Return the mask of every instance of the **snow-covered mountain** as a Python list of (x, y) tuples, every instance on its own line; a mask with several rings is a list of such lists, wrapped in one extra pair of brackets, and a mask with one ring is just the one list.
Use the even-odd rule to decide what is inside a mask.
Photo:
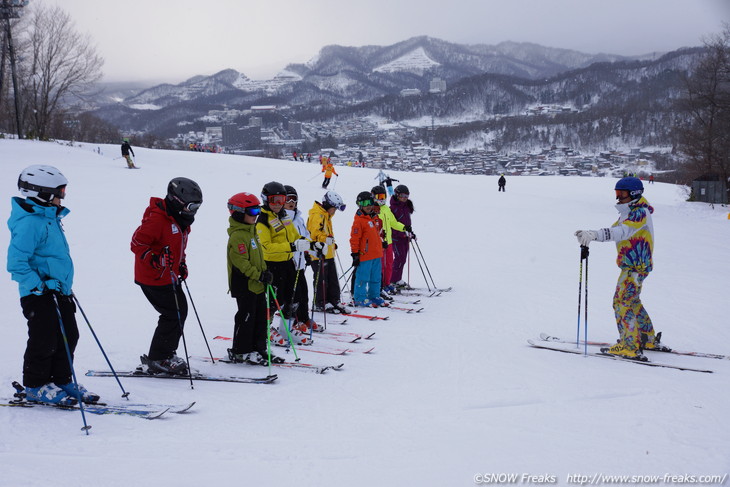
[[(625, 57), (604, 55), (591, 55), (574, 51), (544, 47), (535, 44), (506, 42), (493, 46), (476, 45), (472, 46), (460, 45), (424, 36), (414, 38), (389, 46), (372, 46), (358, 47), (326, 46), (308, 63), (289, 65), (272, 80), (252, 80), (242, 74), (230, 69), (208, 76), (196, 76), (178, 85), (158, 85), (125, 100), (126, 105), (145, 104), (167, 106), (184, 101), (201, 100), (233, 90), (272, 96), (289, 89), (290, 84), (309, 84), (323, 94), (331, 93), (334, 98), (347, 97), (349, 102), (367, 100), (407, 88), (426, 87), (433, 77), (440, 77), (451, 83), (465, 77), (485, 73), (502, 74), (530, 78), (543, 78), (571, 69), (584, 67), (594, 62), (630, 59)], [(300, 102), (294, 94), (294, 103)]]

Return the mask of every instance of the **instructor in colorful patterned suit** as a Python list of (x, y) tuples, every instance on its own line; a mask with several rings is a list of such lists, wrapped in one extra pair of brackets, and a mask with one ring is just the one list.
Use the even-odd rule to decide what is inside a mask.
[(617, 263), (621, 270), (613, 301), (614, 310), (620, 337), (616, 344), (601, 351), (609, 354), (631, 359), (646, 361), (641, 349), (658, 349), (665, 348), (660, 343), (661, 333), (655, 335), (651, 320), (640, 299), (640, 295), (643, 282), (652, 270), (653, 230), (652, 214), (654, 210), (642, 195), (644, 190), (641, 180), (634, 177), (624, 177), (617, 182), (615, 189), (619, 218), (611, 227), (598, 230), (578, 230), (575, 234), (580, 244), (587, 247), (592, 240), (616, 242), (618, 252)]

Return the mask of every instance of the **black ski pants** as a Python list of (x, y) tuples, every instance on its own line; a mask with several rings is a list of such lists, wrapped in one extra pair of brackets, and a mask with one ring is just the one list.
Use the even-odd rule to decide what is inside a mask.
[(154, 286), (139, 284), (145, 296), (160, 315), (156, 329), (153, 336), (148, 355), (150, 360), (163, 360), (171, 358), (177, 350), (188, 311), (188, 307), (186, 297), (180, 285), (174, 285)]
[(58, 309), (52, 292), (41, 295), (31, 294), (20, 299), (23, 314), (28, 321), (28, 340), (24, 356), (23, 373), (23, 383), (25, 387), (40, 387), (51, 382), (61, 385), (71, 383), (72, 373), (58, 317), (58, 310), (60, 312), (72, 359), (79, 338), (79, 334), (75, 315), (76, 307), (71, 296), (56, 295), (58, 300)]
[(235, 354), (243, 354), (255, 351), (264, 354), (267, 349), (267, 308), (265, 292), (258, 294), (252, 292), (247, 289), (240, 295), (235, 298), (237, 304), (238, 310), (234, 318), (234, 330), (232, 350)]
[[(323, 261), (319, 260), (313, 262), (312, 266), (314, 270), (314, 293), (316, 306), (324, 308), (326, 302), (336, 305), (340, 303), (340, 289), (336, 265), (334, 257)], [(322, 271), (320, 276), (320, 267), (323, 267)]]
[(295, 279), (296, 285), (294, 291), (293, 302), (297, 304), (295, 315), (297, 322), (305, 322), (310, 319), (309, 310), (309, 294), (308, 285), (306, 281), (305, 272), (306, 268), (299, 270), (295, 270)]
[[(266, 261), (267, 268), (273, 275), (273, 279), (272, 286), (275, 288), (277, 301), (283, 312), (286, 319), (288, 319), (292, 316), (294, 289), (296, 274), (296, 270), (293, 260), (291, 259), (282, 262), (272, 261)], [(273, 300), (273, 295), (271, 303), (272, 309), (276, 310), (276, 305)]]

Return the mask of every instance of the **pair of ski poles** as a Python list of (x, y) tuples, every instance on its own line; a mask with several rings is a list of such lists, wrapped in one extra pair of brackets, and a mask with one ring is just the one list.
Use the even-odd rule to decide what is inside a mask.
[(583, 262), (585, 259), (585, 292), (584, 299), (585, 303), (584, 318), (584, 354), (587, 355), (588, 339), (587, 331), (588, 325), (588, 264), (589, 250), (588, 246), (581, 246), (579, 274), (578, 303), (577, 329), (576, 336), (576, 348), (579, 348), (580, 340), (581, 308), (581, 295), (583, 284)]
[[(433, 292), (439, 289), (436, 285), (429, 268), (426, 263), (425, 258), (416, 239), (409, 237), (409, 242), (417, 261), (429, 291), (430, 292), (432, 291), (431, 287), (433, 286)], [(429, 273), (427, 278), (426, 273)], [(430, 277), (430, 283), (428, 282)]]

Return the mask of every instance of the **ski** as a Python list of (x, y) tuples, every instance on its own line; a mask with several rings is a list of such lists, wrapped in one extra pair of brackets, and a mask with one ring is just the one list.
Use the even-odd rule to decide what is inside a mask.
[(413, 300), (409, 300), (393, 299), (391, 302), (393, 303), (409, 305), (415, 305), (420, 304), (420, 299)]
[(413, 289), (403, 289), (398, 291), (396, 295), (400, 295), (406, 297), (427, 297), (429, 298), (434, 297), (438, 297), (443, 293), (439, 291), (421, 291)]
[(343, 314), (343, 316), (346, 316), (356, 318), (367, 319), (371, 321), (383, 320), (384, 321), (389, 319), (389, 316), (378, 316), (370, 315), (355, 313), (351, 313), (347, 314)]
[[(670, 364), (658, 362), (646, 361), (641, 361), (618, 357), (613, 355), (601, 353), (588, 352), (587, 356), (606, 358), (631, 363), (655, 367), (670, 368), (680, 370), (707, 373), (713, 373), (713, 371), (708, 369), (701, 369)], [(537, 348), (581, 355), (584, 355), (584, 350), (578, 348), (561, 346), (544, 341), (536, 342), (532, 340), (528, 340), (528, 344), (533, 347)]]
[[(213, 376), (197, 373), (193, 373), (192, 380), (205, 381), (232, 382), (233, 383), (247, 383), (266, 384), (273, 383), (278, 377), (275, 375), (259, 378), (242, 377), (232, 376)], [(188, 380), (191, 378), (187, 375), (151, 374), (134, 371), (116, 371), (117, 376), (122, 377), (157, 378), (158, 379), (173, 379)], [(114, 377), (113, 371), (102, 371), (90, 370), (84, 375), (98, 377)]]
[(401, 311), (408, 313), (418, 313), (422, 312), (424, 308), (412, 308), (406, 307), (392, 306), (387, 307), (390, 309)]
[[(333, 355), (345, 355), (351, 350), (345, 349), (334, 349), (330, 351), (317, 349), (310, 345), (299, 345), (295, 347), (297, 351), (308, 351), (316, 353), (328, 354)], [(229, 337), (217, 336), (213, 339), (220, 340), (233, 340)], [(290, 347), (285, 345), (279, 345), (271, 344), (281, 348), (285, 348), (288, 354)], [(195, 375), (193, 378), (195, 379)]]
[[(699, 352), (683, 351), (673, 349), (667, 350), (654, 350), (650, 349), (643, 351), (648, 352), (669, 353), (679, 355), (725, 360), (730, 360), (730, 356), (726, 355)], [(564, 343), (575, 343), (575, 341), (567, 340), (541, 333), (540, 335), (540, 339), (547, 342)], [(612, 346), (615, 343), (604, 342), (588, 341), (586, 345), (602, 347)], [(586, 342), (581, 340), (579, 343), (583, 346)]]
[[(336, 365), (328, 366), (317, 365), (305, 363), (287, 361), (282, 363), (272, 363), (271, 365), (278, 368), (283, 368), (294, 369), (322, 374), (328, 370), (342, 370), (344, 363)], [(234, 362), (227, 358), (215, 358), (215, 361), (235, 365), (243, 365), (258, 366), (253, 364), (245, 364), (238, 362)], [(211, 362), (210, 357), (190, 357), (192, 358), (208, 362)]]
[[(110, 414), (135, 416), (145, 419), (158, 419), (175, 406), (143, 404), (134, 404), (112, 405), (96, 402), (98, 403), (83, 403), (83, 410), (91, 414), (101, 415)], [(24, 388), (17, 382), (13, 382), (13, 387), (17, 390), (14, 394), (15, 399), (4, 403), (0, 403), (0, 406), (15, 407), (42, 407), (66, 410), (80, 410), (79, 404), (67, 405), (62, 405), (31, 401), (27, 400)]]

